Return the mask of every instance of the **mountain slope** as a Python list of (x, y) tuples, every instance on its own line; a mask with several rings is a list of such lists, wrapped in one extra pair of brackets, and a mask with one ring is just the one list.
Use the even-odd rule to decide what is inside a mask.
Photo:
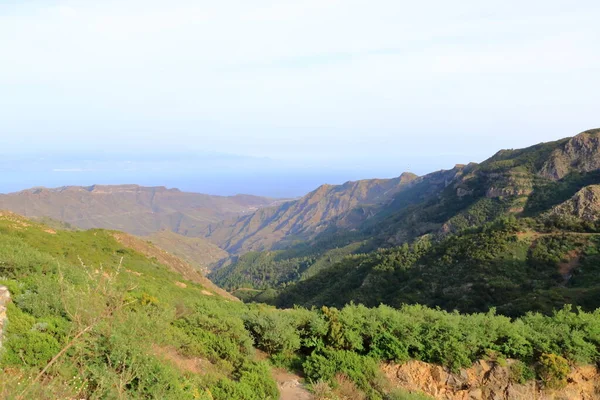
[(356, 215), (357, 207), (361, 207), (362, 214), (369, 214), (369, 206), (377, 206), (385, 203), (395, 194), (407, 187), (417, 177), (413, 174), (406, 173), (399, 177), (392, 179), (377, 179), (348, 182), (342, 185), (324, 185), (298, 200), (286, 202), (276, 207), (263, 208), (249, 215), (245, 215), (232, 220), (210, 225), (206, 237), (223, 248), (233, 253), (268, 249), (276, 245), (280, 246), (313, 237), (325, 229), (334, 221), (341, 226), (351, 226), (365, 217)]
[(240, 195), (227, 197), (183, 192), (176, 189), (169, 189), (162, 187), (143, 187), (135, 185), (102, 186), (95, 185), (88, 187), (66, 187), (54, 189), (38, 188), (0, 196), (0, 209), (7, 209), (25, 216), (38, 217), (48, 217), (62, 221), (84, 229), (95, 228), (116, 229), (138, 235), (147, 235), (162, 229), (167, 229), (183, 235), (198, 237), (208, 224), (241, 214), (252, 212), (259, 208), (273, 204), (274, 199), (245, 195)]
[(142, 238), (147, 240), (159, 247), (186, 261), (197, 269), (204, 273), (209, 272), (214, 264), (230, 256), (228, 253), (217, 246), (202, 238), (183, 236), (167, 230), (163, 230)]
[[(219, 284), (233, 290), (242, 285), (255, 288), (284, 290), (279, 304), (288, 306), (297, 302), (308, 305), (341, 304), (352, 301), (373, 305), (381, 303), (398, 305), (402, 302), (416, 302), (471, 311), (493, 306), (505, 306), (506, 312), (517, 312), (524, 307), (504, 305), (493, 293), (505, 293), (494, 285), (474, 281), (466, 264), (475, 270), (486, 263), (471, 266), (466, 255), (453, 266), (438, 269), (435, 257), (409, 262), (402, 257), (387, 262), (378, 255), (377, 248), (397, 249), (420, 242), (441, 243), (500, 219), (517, 218), (524, 232), (532, 231), (535, 236), (557, 231), (572, 234), (600, 232), (597, 211), (599, 207), (596, 186), (600, 181), (600, 171), (592, 169), (596, 159), (600, 158), (600, 149), (597, 145), (600, 130), (591, 130), (573, 137), (516, 150), (502, 150), (480, 164), (458, 165), (449, 171), (440, 171), (417, 178), (383, 204), (376, 208), (371, 216), (349, 230), (333, 221), (327, 229), (304, 244), (291, 247), (274, 255), (241, 257), (232, 264), (212, 275)], [(519, 279), (541, 282), (547, 278), (530, 276), (529, 259), (521, 254), (517, 268), (502, 256), (489, 253), (485, 257), (499, 257), (490, 268), (490, 280), (513, 287), (515, 292), (506, 294), (507, 298), (523, 297), (532, 288), (522, 287)], [(389, 277), (380, 282), (370, 270), (388, 262), (395, 268), (410, 269), (409, 275), (400, 275), (417, 286), (405, 287), (403, 282)], [(557, 171), (556, 157), (571, 148), (582, 148), (583, 154), (567, 152), (571, 156), (568, 170)], [(577, 293), (584, 295), (580, 287), (555, 296), (565, 302)], [(563, 283), (559, 277), (558, 281), (546, 280), (545, 287), (551, 291), (560, 291)], [(341, 258), (331, 257), (331, 251), (354, 246), (353, 250)], [(420, 282), (437, 282), (429, 293), (415, 283)], [(314, 265), (327, 265), (317, 274), (304, 274)], [(450, 299), (450, 291), (469, 295), (467, 299)], [(546, 271), (559, 271), (555, 260), (545, 264)], [(516, 268), (514, 276), (508, 278), (502, 275), (504, 269)], [(474, 293), (460, 287), (464, 284), (478, 285)], [(572, 219), (566, 222), (555, 215), (571, 215)], [(404, 295), (395, 297), (398, 288), (406, 288)], [(459, 276), (457, 283), (445, 278)], [(281, 267), (286, 273), (270, 272)], [(425, 277), (428, 270), (437, 271), (431, 276)], [(447, 292), (442, 296), (435, 291)], [(540, 305), (539, 309), (551, 307)]]
[[(233, 253), (241, 253), (276, 248), (283, 248), (320, 236), (326, 241), (337, 235), (347, 235), (349, 231), (359, 232), (353, 239), (368, 239), (379, 245), (400, 244), (427, 233), (448, 233), (483, 223), (508, 212), (522, 211), (534, 189), (557, 180), (547, 176), (552, 173), (551, 161), (560, 149), (585, 137), (586, 142), (593, 143), (599, 131), (591, 130), (577, 136), (516, 150), (502, 150), (481, 164), (456, 165), (453, 169), (434, 172), (420, 177), (406, 173), (395, 180), (382, 181), (378, 180), (354, 182), (335, 187), (323, 186), (299, 200), (284, 204), (276, 208), (266, 208), (233, 220), (211, 225), (206, 236), (213, 242)], [(341, 196), (355, 192), (355, 186), (374, 184), (374, 196), (357, 196), (355, 201), (346, 202), (338, 209), (333, 206), (334, 212), (323, 212)], [(571, 172), (587, 172), (587, 166), (593, 162), (581, 163), (573, 161), (579, 168), (572, 167)], [(380, 190), (381, 181), (392, 186), (386, 190)], [(371, 188), (367, 186), (362, 192), (369, 193)], [(588, 155), (586, 159), (594, 159), (593, 155)]]
[(186, 280), (197, 283), (217, 294), (229, 300), (238, 301), (238, 299), (216, 285), (204, 276), (203, 271), (198, 271), (198, 268), (175, 255), (169, 253), (161, 248), (157, 247), (150, 243), (134, 236), (121, 232), (112, 232), (112, 236), (122, 245), (139, 253), (150, 259), (155, 259), (161, 264), (166, 266), (171, 270), (179, 274)]
[(194, 399), (248, 399), (257, 400), (278, 398), (277, 388), (266, 362), (258, 360), (252, 347), (252, 340), (240, 317), (249, 311), (241, 302), (221, 297), (221, 291), (213, 291), (209, 282), (190, 267), (169, 257), (162, 257), (151, 245), (125, 234), (100, 230), (82, 231), (55, 230), (12, 213), (0, 212), (0, 284), (9, 288), (12, 299), (6, 310), (7, 322), (0, 354), (0, 398), (34, 398), (45, 400), (61, 398)]
[[(600, 148), (597, 144), (600, 137), (600, 129), (585, 131), (574, 137), (515, 150), (502, 150), (480, 164), (460, 165), (449, 171), (442, 171), (421, 177), (425, 194), (415, 199), (410, 190), (398, 193), (392, 201), (362, 227), (372, 237), (377, 237), (378, 245), (398, 245), (424, 234), (445, 235), (481, 225), (503, 215), (535, 216), (568, 199), (584, 186), (600, 183), (600, 171), (592, 168), (597, 162), (600, 167)], [(568, 171), (563, 168), (565, 153), (569, 155)], [(582, 154), (571, 152), (575, 148), (582, 149)]]
[(550, 233), (532, 231), (517, 220), (509, 220), (447, 237), (439, 242), (432, 242), (424, 238), (410, 245), (381, 250), (367, 254), (348, 256), (314, 276), (285, 287), (275, 301), (280, 307), (301, 306), (338, 306), (352, 301), (369, 306), (375, 306), (382, 303), (397, 307), (403, 304), (420, 304), (465, 312), (485, 312), (494, 307), (502, 314), (516, 316), (531, 311), (549, 313), (567, 302), (592, 311), (600, 306), (600, 271), (599, 267), (600, 234), (586, 234), (565, 231)]

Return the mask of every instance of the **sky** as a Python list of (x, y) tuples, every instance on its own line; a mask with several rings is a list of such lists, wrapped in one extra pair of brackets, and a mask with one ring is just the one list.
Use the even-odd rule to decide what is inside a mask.
[(0, 193), (35, 186), (60, 186), (69, 184), (134, 183), (171, 186), (217, 194), (249, 193), (282, 196), (298, 196), (322, 183), (339, 183), (352, 179), (396, 176), (406, 170), (421, 174), (471, 161), (482, 161), (501, 148), (517, 148), (573, 135), (600, 125), (600, 1), (522, 1), (283, 0), (162, 0), (0, 0)]

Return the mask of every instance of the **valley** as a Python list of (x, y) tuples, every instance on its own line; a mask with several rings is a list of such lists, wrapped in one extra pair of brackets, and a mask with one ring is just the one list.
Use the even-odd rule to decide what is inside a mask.
[(600, 51), (600, 1), (411, 1), (378, 0), (144, 1), (33, 0), (0, 2), (0, 400), (600, 400)]
[(281, 200), (249, 196), (222, 197), (180, 192), (174, 189), (126, 186), (37, 189), (0, 196), (0, 207), (11, 209), (0, 214), (0, 284), (10, 292), (0, 359), (0, 396), (18, 399), (87, 398), (238, 399), (412, 399), (504, 399), (555, 396), (586, 400), (600, 395), (597, 366), (600, 361), (600, 130), (591, 130), (569, 138), (517, 150), (502, 150), (482, 163), (461, 164), (422, 176), (405, 173), (394, 179), (376, 179), (321, 186), (300, 199)]

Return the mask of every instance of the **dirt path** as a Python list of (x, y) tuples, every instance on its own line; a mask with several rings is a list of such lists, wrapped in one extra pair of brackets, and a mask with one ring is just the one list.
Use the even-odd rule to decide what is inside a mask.
[(559, 272), (563, 277), (565, 285), (569, 281), (572, 275), (573, 270), (578, 267), (580, 259), (580, 255), (581, 251), (577, 249), (569, 251), (566, 256), (567, 262), (563, 262), (559, 264)]
[(541, 232), (527, 231), (525, 232), (517, 232), (516, 234), (517, 238), (522, 239), (532, 239), (534, 240), (541, 237), (553, 236), (564, 235), (564, 234), (582, 237), (588, 237), (600, 235), (599, 233), (575, 232)]
[(280, 400), (313, 400), (314, 398), (312, 394), (307, 390), (306, 390), (301, 382), (303, 379), (299, 376), (291, 373), (282, 369), (274, 369), (272, 373), (273, 377), (276, 381), (280, 392)]

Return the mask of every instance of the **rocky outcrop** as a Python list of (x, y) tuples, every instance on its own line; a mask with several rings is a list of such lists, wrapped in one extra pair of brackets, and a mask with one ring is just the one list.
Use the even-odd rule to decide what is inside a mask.
[(600, 129), (594, 129), (583, 132), (572, 138), (553, 152), (548, 160), (544, 164), (540, 171), (540, 175), (547, 178), (555, 180), (561, 179), (573, 171), (584, 172), (588, 172), (600, 169)]
[(578, 219), (590, 222), (597, 221), (600, 217), (600, 185), (591, 185), (585, 187), (580, 190), (569, 200), (556, 206), (546, 213), (544, 215), (548, 217), (555, 216), (569, 216), (578, 218)]
[(0, 347), (2, 346), (2, 342), (4, 334), (4, 328), (6, 324), (7, 320), (7, 316), (6, 311), (7, 309), (7, 305), (10, 301), (10, 293), (5, 286), (0, 286)]
[(382, 369), (384, 373), (396, 387), (400, 387), (408, 391), (423, 392), (437, 399), (444, 400), (553, 400), (558, 399), (581, 400), (591, 400), (600, 398), (600, 374), (596, 366), (589, 366), (574, 368), (568, 378), (568, 384), (565, 388), (558, 390), (548, 390), (543, 388), (540, 383), (533, 381), (522, 384), (514, 382), (511, 376), (510, 366), (514, 361), (508, 360), (506, 365), (502, 366), (495, 362), (480, 360), (470, 368), (461, 370), (457, 373), (453, 373), (446, 368), (418, 361), (411, 361), (401, 365), (391, 364), (384, 365)]
[(486, 194), (486, 198), (493, 198), (508, 197), (529, 195), (533, 191), (529, 188), (519, 188), (512, 186), (506, 187), (491, 187), (487, 189)]
[(533, 175), (513, 170), (508, 170), (506, 171), (493, 173), (485, 172), (480, 172), (481, 176), (484, 180), (487, 187), (486, 192), (486, 197), (489, 198), (512, 197), (527, 196), (533, 191), (534, 186)]

